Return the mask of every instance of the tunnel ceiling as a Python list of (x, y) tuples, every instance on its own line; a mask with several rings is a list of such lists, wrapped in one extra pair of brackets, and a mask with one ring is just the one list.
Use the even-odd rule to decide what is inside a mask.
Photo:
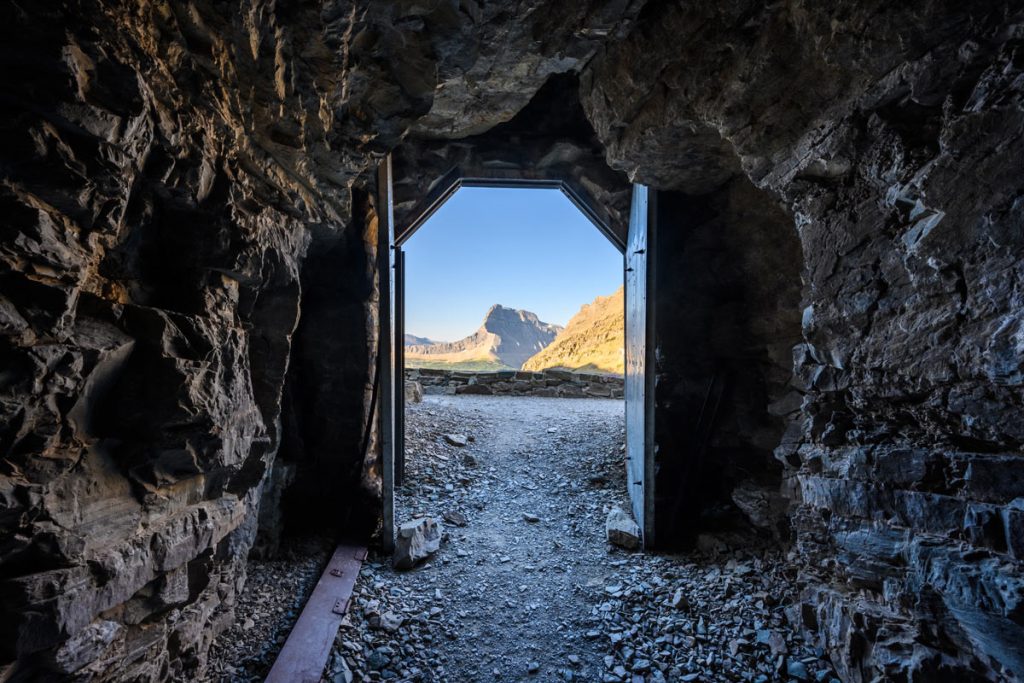
[[(372, 172), (387, 152), (420, 165), (404, 179), (402, 207), (439, 171), (473, 154), (534, 103), (563, 95), (573, 125), (537, 134), (528, 151), (565, 163), (610, 212), (621, 212), (630, 181), (691, 197), (678, 206), (711, 207), (739, 225), (724, 253), (738, 252), (746, 208), (790, 219), (800, 243), (801, 341), (790, 350), (793, 392), (771, 409), (788, 424), (778, 446), (802, 603), (793, 615), (849, 680), (1009, 678), (1024, 675), (1024, 509), (1024, 392), (1024, 268), (1022, 12), (1017, 2), (754, 2), (395, 0), (359, 1), (59, 0), (1, 5), (0, 199), (5, 239), (0, 247), (0, 444), (4, 451), (0, 477), (0, 664), (13, 679), (96, 674), (110, 680), (190, 679), (204, 666), (209, 641), (226, 622), (258, 529), (280, 526), (269, 504), (289, 481), (311, 501), (341, 500), (345, 525), (373, 506), (375, 462), (363, 455), (376, 335)], [(773, 374), (788, 349), (772, 348)], [(758, 228), (754, 245), (770, 241), (770, 230)]]
[(549, 78), (525, 107), (510, 120), (484, 133), (455, 141), (407, 137), (393, 154), (394, 192), (396, 230), (403, 235), (426, 215), (454, 184), (463, 179), (513, 183), (536, 181), (559, 181), (584, 205), (585, 212), (605, 230), (620, 249), (625, 244), (630, 205), (631, 185), (624, 173), (612, 171), (605, 160), (603, 148), (579, 105), (578, 80), (574, 74), (560, 74)]

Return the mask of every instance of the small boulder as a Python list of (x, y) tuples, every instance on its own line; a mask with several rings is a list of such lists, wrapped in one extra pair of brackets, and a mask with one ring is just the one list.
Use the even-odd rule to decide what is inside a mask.
[(391, 658), (386, 654), (384, 648), (379, 648), (372, 651), (367, 657), (366, 661), (367, 665), (371, 670), (378, 671), (383, 669), (391, 662)]
[(608, 542), (623, 548), (632, 550), (641, 547), (641, 531), (630, 515), (620, 508), (616, 507), (610, 511), (606, 521), (606, 532)]
[(422, 385), (420, 382), (412, 380), (406, 380), (405, 385), (405, 402), (411, 404), (423, 402), (424, 390)]
[(388, 611), (381, 615), (380, 622), (380, 628), (393, 633), (398, 631), (404, 622), (404, 618), (400, 615), (394, 612)]
[(450, 445), (458, 447), (463, 447), (467, 446), (469, 442), (467, 437), (462, 434), (444, 434), (444, 440)]
[(339, 654), (332, 655), (332, 663), (329, 669), (331, 673), (330, 679), (331, 683), (352, 683), (354, 676), (343, 656)]
[(402, 524), (398, 529), (393, 559), (393, 566), (397, 569), (409, 569), (436, 552), (440, 547), (441, 534), (437, 522), (430, 517), (426, 517)]
[(786, 518), (787, 500), (778, 489), (778, 485), (772, 486), (763, 486), (751, 481), (745, 481), (737, 485), (731, 493), (732, 500), (753, 526), (762, 529), (771, 530), (777, 534), (780, 522)]

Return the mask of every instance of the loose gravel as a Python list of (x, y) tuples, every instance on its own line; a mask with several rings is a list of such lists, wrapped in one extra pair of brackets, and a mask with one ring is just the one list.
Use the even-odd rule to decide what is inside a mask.
[(248, 560), (245, 586), (237, 598), (234, 623), (214, 641), (209, 654), (209, 664), (202, 681), (212, 683), (256, 683), (264, 680), (323, 570), (334, 547), (329, 540), (321, 538), (285, 539), (276, 558), (272, 560)]
[(623, 460), (623, 402), (615, 400), (469, 396), (428, 396), (423, 404), (410, 405), (407, 418), (407, 478), (396, 499), (398, 523), (429, 514), (444, 527), (440, 552), (412, 571), (393, 571), (389, 558), (371, 554), (358, 580), (350, 612), (338, 636), (323, 680), (333, 683), (356, 681), (665, 681), (832, 681), (834, 675), (826, 659), (787, 625), (786, 609), (794, 601), (793, 580), (782, 550), (751, 535), (741, 544), (705, 539), (708, 552), (671, 556), (626, 552), (606, 544), (604, 520), (613, 505), (628, 509)]

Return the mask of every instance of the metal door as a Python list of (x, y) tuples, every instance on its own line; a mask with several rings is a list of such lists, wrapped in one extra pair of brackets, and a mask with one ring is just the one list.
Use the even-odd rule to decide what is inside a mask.
[(655, 544), (654, 521), (654, 369), (654, 261), (652, 254), (654, 243), (654, 194), (644, 185), (634, 184), (625, 255), (625, 366), (626, 438), (627, 476), (633, 514), (644, 535), (644, 547), (650, 548)]
[(378, 314), (378, 366), (379, 388), (378, 425), (380, 440), (382, 492), (382, 546), (387, 553), (393, 550), (395, 535), (394, 502), (395, 410), (395, 397), (405, 392), (396, 392), (394, 366), (393, 337), (395, 305), (394, 298), (393, 237), (393, 195), (391, 161), (390, 154), (378, 168), (377, 197), (378, 230), (377, 239)]
[(394, 479), (396, 487), (403, 484), (405, 471), (405, 365), (404, 361), (405, 281), (405, 269), (404, 252), (399, 245), (392, 243), (394, 267), (393, 295), (394, 305), (394, 334), (393, 348), (395, 387), (394, 410)]

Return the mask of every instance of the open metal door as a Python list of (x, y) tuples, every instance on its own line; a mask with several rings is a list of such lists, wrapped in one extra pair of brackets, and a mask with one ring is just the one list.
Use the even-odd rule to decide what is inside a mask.
[(405, 470), (405, 363), (404, 359), (405, 315), (405, 254), (400, 245), (392, 243), (393, 263), (394, 336), (393, 347), (395, 384), (394, 415), (394, 481), (397, 486), (403, 485)]
[(404, 396), (404, 391), (396, 391), (396, 379), (394, 363), (393, 335), (395, 314), (393, 252), (394, 228), (391, 159), (389, 154), (378, 168), (377, 197), (378, 230), (377, 239), (378, 313), (378, 405), (382, 488), (382, 546), (387, 553), (393, 551), (395, 538), (394, 498), (395, 480), (395, 428), (396, 400), (399, 395)]
[(655, 546), (654, 505), (655, 484), (654, 461), (654, 266), (655, 194), (644, 185), (634, 184), (625, 255), (625, 361), (626, 443), (627, 477), (633, 515), (643, 534), (645, 548)]

